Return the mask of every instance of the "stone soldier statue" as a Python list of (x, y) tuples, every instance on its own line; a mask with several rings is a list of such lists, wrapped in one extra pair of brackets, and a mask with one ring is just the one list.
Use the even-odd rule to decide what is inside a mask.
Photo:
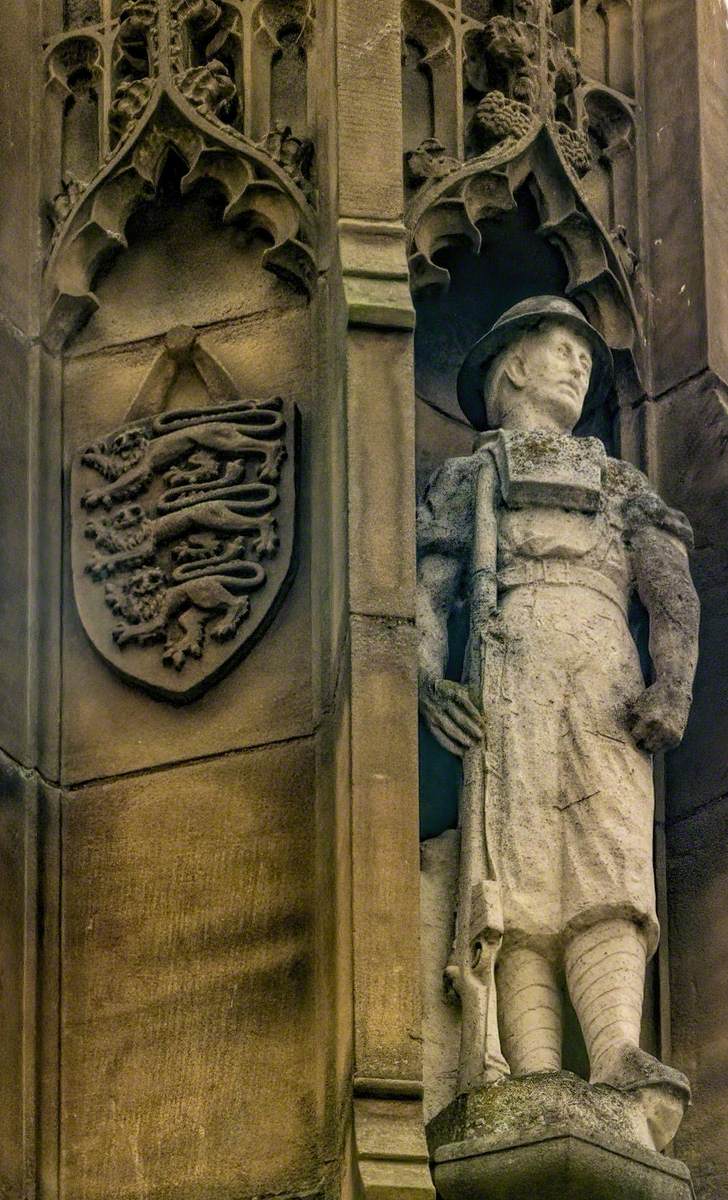
[[(429, 728), (443, 746), (466, 760), (461, 815), (461, 880), (458, 914), (463, 962), (456, 949), (449, 971), (463, 1000), (460, 1091), (494, 1079), (503, 1067), (492, 1022), (484, 1044), (490, 998), (465, 1013), (466, 975), (481, 972), (484, 951), (501, 942), (495, 973), (499, 1042), (513, 1076), (561, 1069), (563, 983), (578, 1015), (590, 1061), (591, 1081), (623, 1089), (663, 1088), (688, 1101), (688, 1081), (639, 1048), (646, 963), (659, 942), (654, 890), (652, 754), (678, 744), (687, 720), (697, 653), (698, 605), (687, 562), (692, 533), (684, 516), (666, 506), (635, 467), (607, 455), (600, 441), (571, 434), (579, 418), (602, 399), (612, 382), (612, 358), (604, 341), (573, 303), (558, 297), (538, 297), (512, 307), (470, 351), (457, 380), (460, 406), (481, 435), (472, 456), (448, 460), (430, 481), (418, 518), (419, 581), (418, 596), (420, 707)], [(471, 632), (463, 683), (447, 681), (448, 616), (462, 599), (472, 603)], [(628, 622), (628, 604), (636, 592), (649, 614), (653, 681), (647, 687)]]

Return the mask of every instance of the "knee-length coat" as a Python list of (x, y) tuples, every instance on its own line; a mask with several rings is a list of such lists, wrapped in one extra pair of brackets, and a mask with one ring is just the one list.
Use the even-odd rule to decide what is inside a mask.
[[(501, 888), (506, 942), (531, 944), (547, 953), (556, 952), (570, 932), (608, 917), (627, 916), (644, 928), (650, 952), (658, 942), (653, 865), (654, 800), (651, 756), (636, 744), (628, 728), (627, 709), (646, 686), (627, 615), (637, 584), (629, 536), (634, 512), (645, 515), (666, 535), (689, 545), (691, 534), (685, 517), (663, 504), (640, 471), (623, 462), (603, 456), (600, 496), (595, 511), (567, 510), (559, 504), (499, 504), (497, 515), (498, 615), (487, 634), (482, 696), (486, 733), (485, 829), (490, 859)], [(466, 599), (474, 531), (476, 477), (485, 449), (467, 458), (449, 460), (431, 480), (418, 514), (418, 553), (454, 556), (461, 564), (458, 586)]]

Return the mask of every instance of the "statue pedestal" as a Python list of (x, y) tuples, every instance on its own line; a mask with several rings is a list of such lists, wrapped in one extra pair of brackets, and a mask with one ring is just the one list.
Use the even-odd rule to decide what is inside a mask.
[(506, 1080), (456, 1098), (428, 1124), (428, 1137), (435, 1187), (444, 1200), (617, 1200), (695, 1200), (689, 1172), (684, 1164), (651, 1150), (649, 1129), (638, 1093), (623, 1093), (605, 1085), (591, 1086), (567, 1071)]

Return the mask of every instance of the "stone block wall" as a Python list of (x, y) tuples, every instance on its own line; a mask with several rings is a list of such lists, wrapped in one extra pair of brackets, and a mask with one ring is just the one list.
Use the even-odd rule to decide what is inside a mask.
[[(725, 166), (727, 15), (722, 0), (585, 0), (580, 4), (531, 0), (561, 48), (560, 82), (500, 58), (483, 30), (510, 7), (490, 0), (340, 0), (315, 5), (306, 0), (7, 0), (0, 15), (0, 263), (0, 540), (3, 584), (0, 590), (0, 1002), (5, 1043), (0, 1078), (0, 1188), (10, 1197), (165, 1198), (432, 1194), (423, 1124), (413, 504), (418, 489), (443, 458), (468, 452), (472, 436), (454, 404), (454, 373), (466, 348), (508, 304), (537, 291), (569, 292), (604, 333), (619, 360), (619, 394), (590, 430), (647, 470), (668, 501), (686, 510), (697, 533), (693, 565), (703, 608), (702, 651), (689, 734), (665, 767), (666, 937), (649, 1033), (695, 1081), (695, 1101), (677, 1152), (691, 1165), (699, 1200), (715, 1200), (728, 1188), (728, 1162), (718, 1128), (728, 1089), (723, 1013), (726, 664), (726, 273)], [(242, 400), (280, 396), (299, 411), (296, 519), (286, 501), (276, 515), (295, 544), (296, 567), (274, 598), (263, 634), (190, 703), (177, 704), (113, 667), (112, 620), (89, 636), (76, 600), (71, 540), (87, 518), (73, 499), (73, 463), (79, 451), (129, 423), (137, 397), (155, 394), (153, 417), (212, 403), (189, 358), (167, 389), (148, 383), (172, 330), (190, 326)], [(428, 837), (454, 825), (457, 775), (422, 739), (419, 758)], [(518, 96), (524, 72), (534, 86), (530, 108)]]

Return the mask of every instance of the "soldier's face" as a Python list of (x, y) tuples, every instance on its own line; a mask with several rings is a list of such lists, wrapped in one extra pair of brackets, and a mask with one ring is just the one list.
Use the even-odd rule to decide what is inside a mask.
[(526, 335), (518, 349), (523, 375), (523, 392), (529, 406), (545, 418), (548, 422), (565, 431), (572, 430), (580, 417), (589, 385), (592, 366), (592, 350), (587, 340), (568, 326), (552, 321)]

